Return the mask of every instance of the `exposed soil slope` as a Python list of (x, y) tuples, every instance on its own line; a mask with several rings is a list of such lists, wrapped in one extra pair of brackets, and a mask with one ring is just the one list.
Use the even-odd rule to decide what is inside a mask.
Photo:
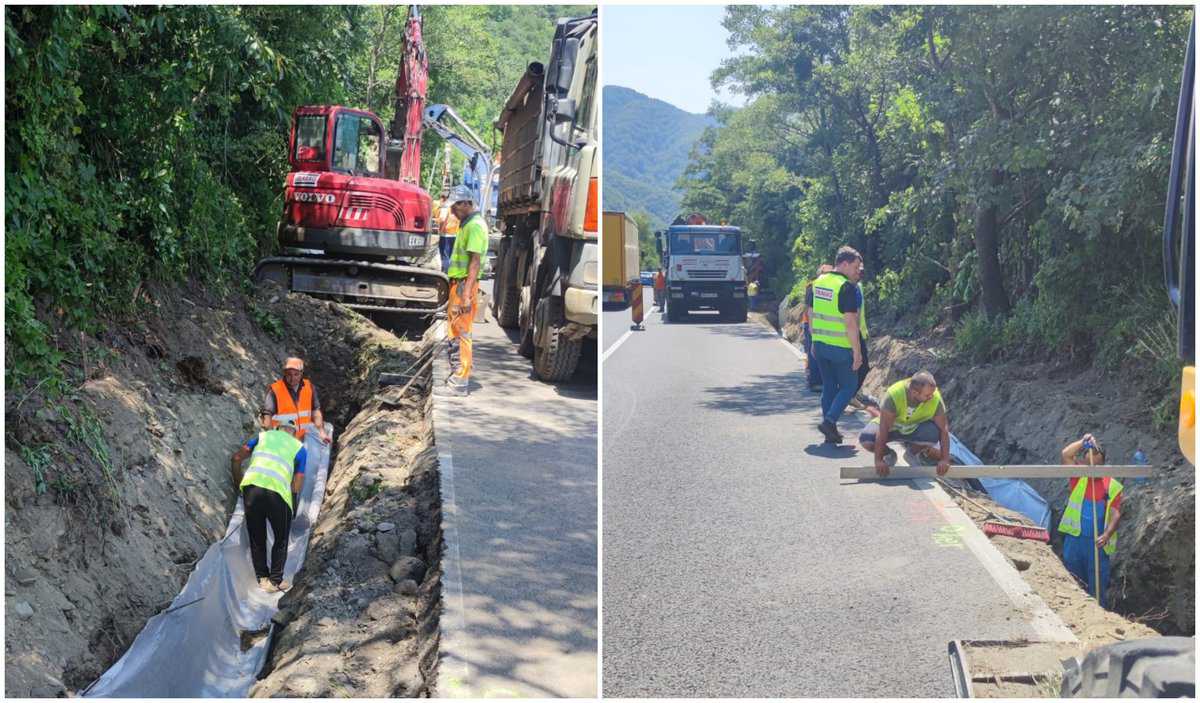
[(60, 346), (77, 352), (77, 389), (59, 402), (46, 399), (39, 389), (6, 396), (5, 488), (6, 696), (51, 696), (80, 691), (118, 658), (149, 617), (169, 603), (209, 544), (220, 537), (237, 498), (229, 476), (229, 456), (255, 429), (255, 416), (267, 384), (277, 377), (283, 358), (292, 353), (306, 358), (308, 374), (319, 387), (327, 418), (343, 429), (375, 388), (379, 369), (403, 369), (409, 346), (344, 307), (269, 290), (217, 299), (196, 287), (147, 290), (148, 310), (138, 321), (117, 320), (96, 337), (60, 333)]

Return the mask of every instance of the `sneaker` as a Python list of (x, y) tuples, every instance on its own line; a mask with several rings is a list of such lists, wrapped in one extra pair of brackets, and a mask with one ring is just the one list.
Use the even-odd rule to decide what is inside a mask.
[(884, 462), (890, 467), (895, 467), (898, 459), (897, 452), (890, 447), (886, 447), (884, 453)]
[(285, 592), (289, 591), (292, 587), (291, 582), (286, 580), (281, 580), (278, 584), (274, 584), (278, 591)]
[(435, 386), (433, 394), (438, 397), (464, 397), (470, 394), (467, 385), (456, 383), (448, 379), (446, 382)]
[(864, 393), (859, 393), (854, 399), (863, 406), (868, 407), (872, 407), (879, 408), (879, 402), (874, 398)]
[(267, 577), (259, 577), (258, 582), (259, 588), (268, 593), (274, 593), (279, 590), (275, 584)]

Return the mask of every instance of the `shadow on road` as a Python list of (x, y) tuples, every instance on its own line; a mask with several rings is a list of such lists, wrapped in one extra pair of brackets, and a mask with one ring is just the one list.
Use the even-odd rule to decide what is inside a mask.
[[(533, 426), (519, 404), (491, 409), (485, 423), (459, 423), (453, 437), (454, 463), (463, 476), (455, 481), (457, 533), (465, 540), (461, 550), (461, 592), (468, 615), (465, 625), (472, 676), (481, 679), (492, 677), (523, 683), (535, 697), (583, 696), (578, 679), (539, 681), (527, 673), (545, 665), (547, 657), (567, 657), (574, 665), (562, 665), (567, 672), (586, 666), (597, 650), (597, 600), (595, 591), (597, 562), (597, 480), (595, 468), (595, 413), (580, 411), (559, 414)], [(508, 369), (529, 364), (505, 340), (489, 340), (490, 344), (478, 344), (481, 358)], [(515, 398), (529, 382), (524, 373), (489, 383), (490, 389)], [(498, 689), (478, 692), (481, 697), (516, 695), (513, 691)], [(560, 392), (586, 392), (575, 382), (560, 385)], [(514, 632), (525, 646), (513, 647)], [(499, 491), (503, 500), (487, 498)], [(597, 393), (593, 382), (590, 398)]]
[(854, 457), (858, 453), (858, 449), (853, 445), (844, 444), (840, 445), (833, 445), (826, 443), (813, 443), (804, 448), (804, 452), (809, 455), (829, 459), (841, 459)]

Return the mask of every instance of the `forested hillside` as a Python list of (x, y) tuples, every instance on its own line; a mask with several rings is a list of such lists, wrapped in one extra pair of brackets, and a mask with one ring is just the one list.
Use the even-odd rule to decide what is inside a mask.
[(686, 167), (690, 151), (706, 127), (716, 123), (708, 116), (685, 112), (663, 101), (648, 97), (636, 91), (618, 86), (605, 86), (603, 90), (604, 130), (604, 210), (643, 211), (649, 213), (657, 227), (666, 224), (679, 213), (681, 193), (675, 185)]
[[(63, 349), (54, 339), (59, 330), (96, 327), (99, 318), (135, 312), (145, 282), (203, 278), (215, 291), (245, 285), (256, 258), (272, 249), (287, 161), (285, 148), (291, 110), (305, 104), (341, 104), (372, 109), (389, 123), (406, 6), (225, 6), (199, 5), (168, 7), (72, 6), (6, 7), (6, 375), (10, 394), (28, 382), (55, 388), (65, 379), (59, 362), (79, 349)], [(482, 137), (491, 138), (491, 123), (530, 60), (546, 61), (556, 17), (584, 15), (591, 8), (560, 6), (424, 6), (422, 10), (430, 66), (429, 103), (450, 103)], [(441, 141), (425, 139), (426, 170)]]
[[(714, 85), (735, 87), (752, 98), (746, 109), (718, 113), (719, 126), (706, 132), (687, 166), (685, 208), (735, 222), (749, 230), (773, 271), (778, 294), (794, 290), (844, 243), (863, 251), (873, 320), (903, 319), (897, 330), (932, 330), (941, 323), (954, 323), (957, 349), (978, 359), (1047, 356), (1114, 369), (1137, 357), (1165, 392), (1176, 377), (1173, 319), (1163, 286), (1160, 239), (1176, 102), (1192, 11), (1185, 7), (1119, 6), (1027, 7), (907, 7), (729, 6), (724, 23), (741, 55), (726, 60), (713, 76)], [(1166, 393), (1157, 412), (1169, 417), (1175, 405)]]

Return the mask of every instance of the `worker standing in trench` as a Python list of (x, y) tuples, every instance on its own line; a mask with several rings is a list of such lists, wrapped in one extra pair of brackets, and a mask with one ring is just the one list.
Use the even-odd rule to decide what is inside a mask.
[[(290, 590), (291, 584), (283, 580), (291, 524), (299, 494), (303, 486), (307, 455), (303, 443), (296, 439), (297, 429), (294, 420), (286, 419), (278, 424), (278, 429), (265, 430), (246, 442), (232, 457), (231, 468), (234, 484), (242, 494), (251, 560), (260, 588), (269, 593)], [(274, 538), (268, 567), (266, 548), (266, 527), (269, 522)], [(270, 418), (271, 412), (264, 408), (259, 417), (265, 424)], [(248, 456), (252, 461), (243, 475), (241, 464)]]
[(285, 360), (282, 378), (275, 381), (267, 390), (263, 405), (270, 412), (263, 429), (272, 429), (285, 420), (293, 420), (297, 427), (296, 439), (302, 442), (307, 431), (315, 427), (322, 443), (329, 444), (331, 439), (326, 431), (319, 396), (315, 386), (310, 380), (303, 378), (304, 361), (297, 357), (290, 357)]
[[(1117, 527), (1120, 521), (1123, 485), (1113, 477), (1091, 478), (1071, 477), (1069, 481), (1070, 493), (1058, 530), (1064, 534), (1063, 562), (1071, 574), (1086, 584), (1088, 593), (1093, 596), (1102, 607), (1107, 607), (1106, 599), (1111, 557), (1115, 552)], [(1090, 433), (1063, 448), (1061, 455), (1063, 465), (1103, 465), (1106, 460), (1105, 454), (1094, 437)]]
[(434, 389), (438, 395), (465, 396), (469, 394), (469, 382), (473, 358), (472, 326), (478, 302), (478, 275), (488, 244), (488, 230), (481, 213), (477, 211), (470, 188), (461, 185), (454, 188), (450, 195), (452, 213), (460, 222), (446, 275), (451, 279), (447, 312), (448, 340), (447, 349), (451, 372), (445, 383)]

